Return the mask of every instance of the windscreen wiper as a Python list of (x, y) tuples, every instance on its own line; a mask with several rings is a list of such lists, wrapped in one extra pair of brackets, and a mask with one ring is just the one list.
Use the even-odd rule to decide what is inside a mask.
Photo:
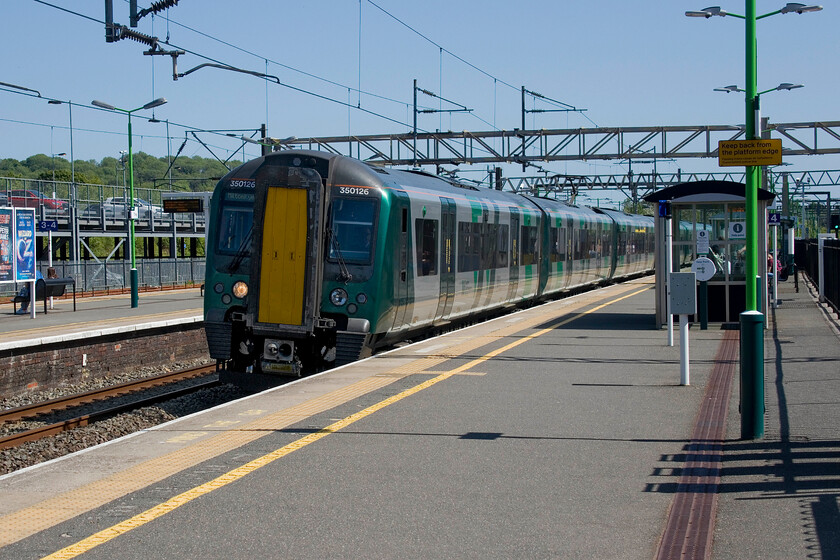
[(333, 233), (331, 229), (327, 229), (327, 234), (330, 240), (330, 244), (334, 249), (336, 255), (340, 270), (337, 280), (346, 284), (348, 284), (352, 279), (352, 275), (347, 267), (343, 257), (338, 239)]
[(237, 272), (243, 260), (250, 253), (250, 245), (253, 235), (254, 227), (252, 222), (251, 227), (242, 242), (237, 252), (227, 267), (227, 271), (232, 274)]

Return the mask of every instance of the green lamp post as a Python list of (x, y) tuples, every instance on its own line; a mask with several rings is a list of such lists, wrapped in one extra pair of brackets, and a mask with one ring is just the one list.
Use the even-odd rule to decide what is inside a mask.
[[(745, 202), (746, 218), (746, 244), (745, 265), (746, 287), (746, 310), (741, 316), (741, 438), (746, 439), (756, 439), (764, 436), (764, 358), (763, 335), (764, 317), (758, 310), (757, 302), (758, 248), (758, 189), (760, 181), (760, 167), (747, 165)], [(822, 6), (787, 3), (782, 9), (756, 16), (756, 0), (745, 0), (745, 15), (740, 15), (722, 10), (719, 6), (709, 7), (699, 11), (686, 11), (685, 16), (693, 17), (731, 16), (745, 20), (746, 84), (746, 111), (745, 124), (747, 141), (757, 139), (760, 131), (759, 94), (757, 90), (757, 54), (756, 21), (777, 14), (814, 12), (821, 10)]]
[(128, 142), (129, 164), (129, 250), (131, 265), (130, 275), (131, 297), (131, 307), (136, 309), (139, 305), (138, 275), (136, 267), (135, 234), (135, 201), (134, 192), (132, 138), (131, 114), (139, 110), (148, 110), (162, 105), (168, 102), (165, 98), (158, 98), (142, 106), (135, 109), (129, 110), (122, 109), (101, 101), (93, 100), (92, 105), (104, 109), (124, 113), (128, 115)]

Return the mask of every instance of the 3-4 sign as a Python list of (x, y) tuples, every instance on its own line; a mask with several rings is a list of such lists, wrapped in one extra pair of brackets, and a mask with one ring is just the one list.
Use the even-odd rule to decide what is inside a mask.
[(39, 231), (58, 231), (58, 224), (57, 220), (41, 220), (37, 222)]
[(768, 220), (768, 224), (772, 226), (777, 226), (781, 224), (781, 213), (771, 212), (769, 215)]

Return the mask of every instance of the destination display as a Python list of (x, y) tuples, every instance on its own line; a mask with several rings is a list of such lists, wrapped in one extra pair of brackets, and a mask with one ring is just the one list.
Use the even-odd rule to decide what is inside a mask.
[(203, 200), (199, 198), (185, 198), (181, 199), (163, 199), (163, 210), (167, 213), (200, 213), (204, 211), (203, 204)]

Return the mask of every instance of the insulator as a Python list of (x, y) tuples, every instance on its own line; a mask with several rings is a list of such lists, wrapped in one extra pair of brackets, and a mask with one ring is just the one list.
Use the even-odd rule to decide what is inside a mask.
[(133, 30), (125, 26), (120, 26), (118, 37), (114, 40), (119, 40), (127, 38), (147, 45), (154, 48), (158, 43), (158, 39)]
[(161, 0), (157, 2), (152, 2), (151, 6), (143, 12), (152, 13), (157, 13), (164, 10), (174, 6), (178, 4), (178, 0)]

